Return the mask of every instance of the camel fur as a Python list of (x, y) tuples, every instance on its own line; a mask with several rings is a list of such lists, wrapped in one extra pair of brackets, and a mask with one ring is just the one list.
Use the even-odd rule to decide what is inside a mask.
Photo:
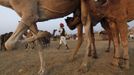
[[(121, 66), (119, 65), (120, 61), (119, 44), (118, 39), (119, 35), (117, 34), (120, 34), (121, 41), (123, 48), (123, 55), (122, 60), (124, 63), (123, 62), (122, 67), (127, 68), (125, 69), (129, 69), (129, 58), (128, 49), (127, 32), (127, 20), (133, 20), (134, 18), (134, 0), (95, 0), (97, 1), (91, 0), (81, 0), (81, 16), (82, 22), (83, 24), (88, 25), (87, 23), (91, 22), (91, 20), (87, 18), (89, 18), (89, 13), (93, 13), (91, 14), (96, 15), (100, 17), (101, 18), (106, 18), (106, 20), (108, 23), (110, 27), (112, 33), (113, 39), (115, 50), (113, 58), (113, 60), (112, 64), (115, 66)], [(87, 56), (85, 56), (85, 63), (84, 61), (82, 66), (81, 64), (81, 68), (87, 67)], [(87, 35), (89, 35), (89, 39), (91, 39), (91, 33), (88, 33), (87, 31)], [(91, 44), (91, 41), (89, 41), (89, 44)], [(86, 54), (88, 54), (89, 50), (88, 52), (88, 49)], [(91, 27), (91, 25), (88, 26)], [(83, 70), (82, 68), (81, 70)]]
[[(7, 40), (5, 44), (6, 48), (10, 50), (11, 49), (13, 49), (17, 47), (17, 45), (21, 44), (25, 44), (23, 43), (33, 41), (35, 40), (45, 36), (47, 34), (43, 32), (39, 32), (36, 24), (38, 22), (46, 21), (52, 19), (58, 18), (68, 15), (76, 10), (76, 8), (79, 8), (80, 1), (76, 0), (20, 0), (22, 1), (18, 0), (0, 0), (0, 5), (13, 9), (21, 18), (21, 20), (18, 25), (18, 26), (12, 36)], [(40, 44), (39, 43), (40, 48), (39, 50), (39, 54), (41, 65), (40, 69), (39, 74), (43, 74), (46, 70), (46, 66), (44, 60), (43, 62), (42, 48), (41, 44), (40, 42), (42, 41), (38, 41)], [(23, 36), (21, 35), (27, 31), (27, 29), (29, 29), (34, 33), (33, 37), (29, 38), (25, 40), (21, 40), (19, 39)]]

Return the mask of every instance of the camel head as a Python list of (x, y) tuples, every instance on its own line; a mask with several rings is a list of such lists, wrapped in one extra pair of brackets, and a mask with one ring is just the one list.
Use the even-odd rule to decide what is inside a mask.
[(64, 20), (66, 21), (68, 27), (70, 28), (68, 29), (74, 30), (79, 23), (81, 23), (81, 21), (79, 17), (66, 17), (68, 18)]

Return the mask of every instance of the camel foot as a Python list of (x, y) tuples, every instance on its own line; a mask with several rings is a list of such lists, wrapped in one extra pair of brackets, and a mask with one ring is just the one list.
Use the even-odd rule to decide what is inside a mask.
[(121, 68), (128, 70), (130, 68), (129, 63), (129, 61), (128, 60), (124, 60), (123, 64), (122, 62)]
[(108, 49), (104, 51), (107, 52), (107, 53), (111, 51)]
[(73, 61), (74, 60), (74, 56), (71, 56), (69, 59), (69, 61)]
[(40, 69), (38, 73), (38, 75), (46, 75), (47, 71), (46, 73), (45, 69)]
[(92, 55), (90, 51), (88, 54), (88, 57), (91, 57)]
[(84, 73), (88, 72), (88, 68), (87, 64), (82, 64), (78, 70), (80, 72)]
[(25, 46), (25, 42), (21, 41), (23, 40), (19, 40), (17, 41), (9, 41), (5, 43), (5, 45), (8, 51), (9, 50), (21, 48), (24, 48)]
[(88, 53), (88, 57), (91, 57), (93, 55), (89, 54)]
[(119, 67), (119, 59), (117, 58), (113, 58), (113, 60), (111, 64), (113, 66)]
[(98, 58), (98, 56), (97, 52), (94, 52), (93, 54), (93, 58), (96, 59)]
[(93, 58), (96, 59), (99, 57), (97, 55), (93, 55)]
[(10, 42), (12, 41), (7, 41), (6, 43), (5, 41), (5, 46), (7, 50), (15, 49), (15, 46), (17, 41), (14, 41)]

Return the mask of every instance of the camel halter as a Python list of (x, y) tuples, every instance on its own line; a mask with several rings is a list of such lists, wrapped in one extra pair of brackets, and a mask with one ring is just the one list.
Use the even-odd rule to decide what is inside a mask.
[[(24, 25), (28, 27), (29, 30), (31, 26), (30, 24), (30, 26), (26, 24), (22, 21), (18, 21), (20, 24), (20, 22), (24, 24)], [(37, 33), (35, 33), (31, 30), (29, 31), (31, 31), (35, 34)]]

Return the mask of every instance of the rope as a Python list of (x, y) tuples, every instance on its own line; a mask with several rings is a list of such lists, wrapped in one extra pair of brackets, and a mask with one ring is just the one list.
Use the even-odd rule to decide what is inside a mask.
[(28, 27), (28, 30), (29, 28), (35, 35), (37, 33), (34, 33), (35, 32), (30, 29), (30, 27), (32, 27), (26, 24), (22, 21), (18, 21), (20, 22), (24, 24), (24, 25)]

